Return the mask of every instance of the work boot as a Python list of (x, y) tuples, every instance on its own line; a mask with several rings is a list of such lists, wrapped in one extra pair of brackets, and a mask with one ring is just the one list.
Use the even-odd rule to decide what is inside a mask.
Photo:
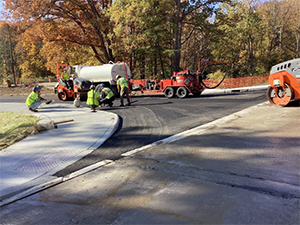
[(109, 107), (112, 107), (113, 105), (113, 103), (109, 104)]
[(38, 110), (30, 108), (28, 109), (33, 112), (38, 112)]
[(124, 107), (124, 104), (120, 104), (120, 107)]
[(94, 109), (92, 109), (91, 112), (96, 112), (96, 110)]

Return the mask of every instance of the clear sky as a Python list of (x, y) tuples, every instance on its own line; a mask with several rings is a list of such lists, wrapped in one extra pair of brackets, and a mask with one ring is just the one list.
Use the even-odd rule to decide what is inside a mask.
[(3, 17), (4, 5), (4, 1), (2, 0), (0, 0), (0, 21), (5, 19)]

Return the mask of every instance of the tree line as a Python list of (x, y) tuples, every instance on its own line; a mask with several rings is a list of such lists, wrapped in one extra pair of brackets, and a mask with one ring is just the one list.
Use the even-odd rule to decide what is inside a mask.
[(54, 76), (57, 63), (64, 62), (73, 65), (85, 64), (90, 65), (99, 65), (113, 61), (125, 61), (130, 67), (135, 78), (145, 78), (155, 75), (160, 78), (169, 78), (174, 71), (179, 71), (184, 67), (193, 71), (197, 70), (199, 58), (208, 58), (212, 61), (227, 62), (229, 66), (229, 77), (241, 77), (268, 74), (271, 67), (277, 63), (291, 59), (300, 57), (300, 16), (300, 1), (296, 0), (159, 0), (66, 0), (4, 0), (6, 11), (1, 14), (7, 18), (0, 22), (0, 78), (8, 78), (12, 81), (47, 77)]

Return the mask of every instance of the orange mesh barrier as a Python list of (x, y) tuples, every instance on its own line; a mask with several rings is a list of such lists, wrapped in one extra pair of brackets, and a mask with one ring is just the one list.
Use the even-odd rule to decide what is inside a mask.
[[(225, 88), (232, 88), (245, 87), (259, 85), (264, 84), (268, 84), (268, 79), (269, 75), (262, 75), (258, 76), (247, 77), (237, 78), (226, 78), (218, 88), (222, 89)], [(219, 80), (204, 80), (204, 82), (208, 87), (212, 87), (218, 84), (219, 82)]]

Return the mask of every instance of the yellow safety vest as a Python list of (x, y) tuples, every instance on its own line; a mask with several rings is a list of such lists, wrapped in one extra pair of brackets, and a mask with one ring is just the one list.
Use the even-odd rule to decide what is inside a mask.
[(118, 79), (117, 84), (118, 85), (120, 85), (121, 89), (125, 88), (126, 86), (128, 89), (127, 79), (123, 77), (122, 77)]
[(67, 72), (63, 72), (63, 77), (65, 80), (69, 80), (70, 77), (68, 73)]
[(33, 90), (28, 96), (26, 100), (26, 105), (29, 106), (39, 98), (38, 95), (38, 93), (35, 93)]
[(94, 91), (96, 90), (91, 90), (88, 92), (88, 96), (86, 104), (89, 105), (94, 105), (99, 106), (99, 102), (98, 102), (97, 98), (100, 97), (98, 92)]
[(102, 91), (104, 92), (106, 100), (107, 99), (109, 99), (114, 96), (113, 91), (112, 93), (111, 89), (106, 87), (107, 88), (103, 88)]

